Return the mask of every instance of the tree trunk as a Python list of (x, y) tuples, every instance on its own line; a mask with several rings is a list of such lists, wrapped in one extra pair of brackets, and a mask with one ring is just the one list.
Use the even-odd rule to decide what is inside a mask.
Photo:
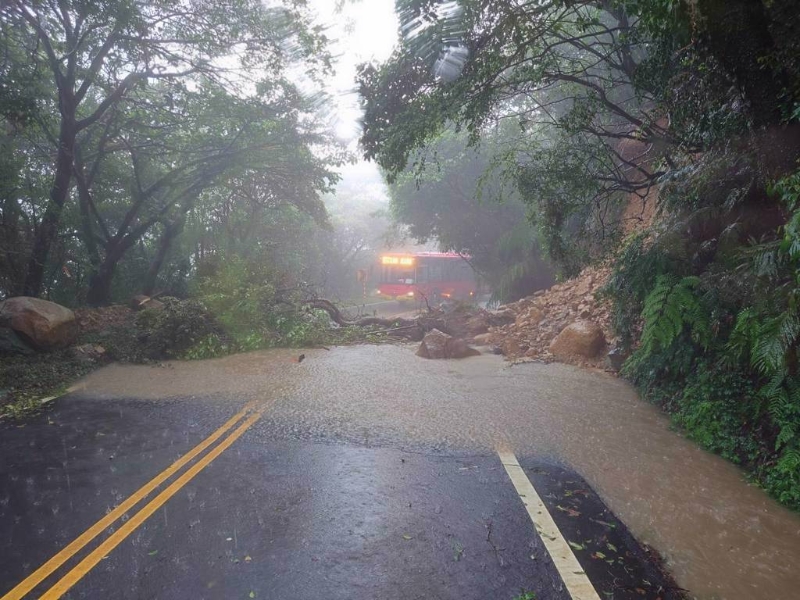
[(3, 222), (1, 231), (4, 239), (0, 245), (0, 267), (4, 273), (0, 279), (3, 287), (2, 291), (9, 297), (20, 295), (24, 293), (24, 284), (25, 270), (23, 253), (25, 244), (20, 233), (20, 209), (16, 198), (10, 196), (1, 202)]
[(148, 271), (145, 276), (142, 288), (142, 294), (149, 296), (153, 294), (158, 276), (173, 241), (181, 231), (185, 221), (185, 217), (181, 217), (175, 221), (165, 224), (164, 230), (160, 239), (156, 254), (150, 264)]
[(87, 303), (91, 306), (99, 306), (109, 304), (111, 295), (111, 288), (116, 262), (112, 263), (105, 261), (100, 266), (100, 268), (90, 276), (89, 287), (87, 295)]
[(71, 117), (63, 116), (59, 138), (59, 143), (54, 180), (50, 192), (50, 200), (35, 235), (33, 246), (28, 265), (24, 289), (27, 296), (39, 296), (42, 289), (46, 265), (51, 247), (57, 236), (63, 208), (68, 196), (72, 176), (74, 147), (76, 136), (76, 125), (73, 113)]
[(96, 272), (101, 261), (97, 242), (94, 231), (90, 206), (92, 200), (88, 182), (86, 181), (83, 162), (81, 158), (80, 146), (76, 142), (74, 156), (75, 178), (78, 195), (81, 224), (82, 237), (90, 262), (92, 272)]
[(100, 306), (109, 304), (111, 299), (111, 287), (113, 282), (113, 278), (117, 264), (124, 254), (126, 248), (119, 246), (108, 248), (106, 255), (102, 262), (97, 269), (90, 277), (89, 288), (87, 295), (87, 303), (92, 306)]

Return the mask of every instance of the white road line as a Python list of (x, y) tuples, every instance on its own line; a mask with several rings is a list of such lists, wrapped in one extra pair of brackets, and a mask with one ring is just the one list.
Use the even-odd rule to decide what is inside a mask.
[(498, 455), (520, 498), (525, 506), (537, 532), (540, 536), (560, 575), (570, 595), (573, 600), (601, 600), (576, 558), (568, 544), (560, 532), (544, 504), (512, 452), (498, 450)]

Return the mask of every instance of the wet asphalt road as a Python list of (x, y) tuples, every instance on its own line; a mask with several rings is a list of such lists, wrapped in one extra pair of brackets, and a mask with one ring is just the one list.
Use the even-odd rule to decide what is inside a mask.
[[(361, 442), (306, 435), (271, 418), (268, 406), (262, 418), (121, 542), (67, 592), (65, 598), (263, 598), (287, 600), (324, 599), (513, 599), (528, 591), (538, 600), (568, 600), (570, 596), (497, 456), (492, 453), (399, 444), (393, 439), (384, 444), (377, 433)], [(205, 439), (245, 403), (212, 395), (152, 402), (128, 398), (106, 398), (77, 394), (67, 396), (27, 423), (0, 425), (0, 592), (4, 594), (153, 477)], [(518, 457), (602, 598), (677, 598), (652, 561), (582, 479), (563, 465), (534, 456)], [(160, 488), (81, 550), (25, 597), (38, 598), (157, 494)]]

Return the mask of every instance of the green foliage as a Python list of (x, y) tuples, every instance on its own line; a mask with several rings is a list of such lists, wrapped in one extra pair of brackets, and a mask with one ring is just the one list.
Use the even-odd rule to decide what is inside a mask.
[(683, 271), (682, 261), (664, 248), (664, 244), (656, 242), (650, 232), (643, 232), (632, 237), (625, 243), (614, 261), (612, 273), (601, 294), (613, 299), (612, 323), (616, 333), (621, 336), (623, 347), (630, 348), (634, 339), (638, 337), (641, 314), (645, 300), (652, 289), (653, 283), (659, 276), (676, 276)]
[(426, 156), (430, 158), (424, 171), (416, 173), (410, 169), (401, 173), (390, 187), (392, 214), (398, 222), (408, 227), (409, 234), (419, 242), (437, 240), (442, 250), (454, 251), (471, 256), (470, 263), (480, 277), (490, 285), (497, 299), (504, 301), (514, 300), (552, 284), (552, 269), (544, 257), (536, 227), (526, 218), (526, 210), (517, 192), (505, 185), (502, 174), (494, 168), (508, 132), (500, 131), (486, 139), (480, 150), (468, 148), (466, 136), (447, 131), (432, 144)]
[[(616, 214), (620, 195), (616, 189), (604, 187), (603, 183), (614, 158), (600, 142), (576, 132), (550, 132), (551, 140), (547, 143), (529, 145), (517, 155), (515, 165), (507, 167), (521, 198), (529, 208), (532, 221), (536, 226), (543, 248), (550, 259), (568, 276), (575, 275), (594, 258), (603, 254), (603, 246), (609, 245), (616, 233)], [(562, 121), (560, 127), (569, 129)]]
[[(648, 245), (635, 239), (619, 257), (608, 291), (617, 305), (616, 310), (629, 317), (621, 303), (641, 298), (643, 328), (639, 346), (626, 363), (624, 370), (650, 399), (664, 406), (674, 417), (674, 421), (703, 446), (751, 469), (758, 481), (783, 504), (800, 509), (800, 363), (797, 356), (800, 341), (800, 171), (771, 184), (769, 191), (790, 213), (786, 223), (775, 236), (742, 252), (745, 261), (730, 275), (727, 257), (708, 265), (699, 276), (678, 274), (688, 264), (676, 256), (652, 254), (657, 248), (662, 254), (667, 246), (657, 238)], [(744, 294), (731, 280), (735, 278), (751, 289)]]
[[(299, 66), (314, 79), (331, 66), (325, 38), (305, 3), (232, 0), (221, 4), (199, 0), (190, 11), (172, 2), (87, 2), (66, 0), (57, 6), (39, 2), (1, 5), (0, 115), (4, 122), (0, 176), (0, 201), (0, 296), (41, 292), (66, 304), (126, 302), (133, 293), (164, 291), (158, 284), (168, 283), (171, 292), (184, 291), (198, 249), (182, 243), (185, 221), (231, 214), (233, 237), (248, 226), (238, 219), (246, 211), (253, 221), (273, 209), (296, 208), (322, 228), (328, 224), (320, 196), (337, 177), (327, 168), (343, 158), (329, 136), (323, 134), (315, 113), (322, 98), (306, 99), (286, 76)], [(158, 280), (160, 269), (182, 263), (182, 278), (170, 272)], [(215, 243), (219, 233), (206, 228), (206, 247)]]
[(168, 297), (160, 299), (164, 304), (163, 309), (146, 309), (137, 314), (135, 325), (139, 338), (143, 343), (145, 357), (154, 359), (168, 357), (179, 358), (202, 341), (206, 341), (212, 334), (222, 340), (227, 337), (219, 324), (199, 300), (180, 300)]
[(634, 360), (650, 355), (659, 350), (670, 347), (684, 332), (688, 330), (694, 343), (705, 349), (709, 347), (711, 334), (707, 312), (697, 295), (700, 280), (696, 277), (688, 277), (678, 280), (668, 275), (659, 275), (656, 280), (655, 285), (645, 300), (642, 315), (644, 326), (640, 342), (640, 347), (637, 351)]
[(184, 355), (188, 358), (206, 358), (238, 351), (248, 351), (272, 347), (310, 347), (335, 343), (345, 343), (368, 337), (370, 331), (357, 328), (335, 328), (325, 311), (304, 309), (302, 286), (291, 287), (291, 281), (268, 264), (234, 255), (217, 257), (203, 265), (194, 292), (219, 328), (197, 339)]
[(237, 342), (254, 333), (265, 333), (267, 318), (276, 300), (276, 289), (280, 276), (268, 265), (253, 261), (247, 261), (237, 255), (219, 257), (210, 264), (203, 265), (194, 293), (225, 329)]
[(276, 315), (270, 319), (270, 324), (277, 337), (273, 344), (292, 347), (311, 347), (332, 342), (330, 318), (325, 311), (317, 310), (312, 310), (302, 314), (293, 313)]
[(751, 465), (756, 463), (761, 455), (768, 452), (761, 441), (762, 434), (758, 429), (761, 425), (759, 421), (759, 403), (753, 383), (746, 373), (740, 370), (731, 370), (715, 367), (701, 360), (697, 362), (695, 368), (688, 378), (673, 408), (673, 421), (688, 433), (689, 437), (705, 448), (738, 464)]
[[(183, 358), (194, 360), (213, 358), (226, 355), (230, 353), (234, 350), (234, 346), (228, 341), (222, 338), (217, 333), (210, 333), (196, 342), (183, 353)], [(240, 343), (240, 349), (244, 351), (257, 348), (251, 348), (243, 347)]]
[(0, 415), (6, 415), (12, 418), (23, 418), (42, 410), (41, 398), (59, 395), (69, 383), (85, 375), (95, 368), (91, 362), (78, 358), (70, 348), (49, 353), (41, 353), (30, 356), (3, 356), (0, 362)]
[(535, 288), (545, 288), (550, 281), (552, 270), (550, 266), (541, 256), (543, 250), (539, 247), (538, 238), (527, 221), (520, 220), (498, 239), (495, 245), (498, 269), (487, 278), (493, 288), (493, 301), (508, 302), (525, 296)]

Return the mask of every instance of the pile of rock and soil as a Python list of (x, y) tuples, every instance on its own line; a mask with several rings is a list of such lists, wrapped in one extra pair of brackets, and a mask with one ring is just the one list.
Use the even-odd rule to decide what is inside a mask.
[(488, 331), (473, 337), (474, 343), (492, 347), (512, 361), (524, 361), (563, 362), (586, 367), (617, 370), (619, 366), (614, 350), (609, 361), (608, 353), (614, 349), (617, 341), (611, 327), (610, 302), (598, 298), (598, 292), (605, 284), (610, 274), (610, 268), (606, 266), (593, 266), (585, 269), (576, 277), (513, 303), (500, 306), (493, 314), (507, 318), (507, 323), (488, 327)]
[[(614, 334), (611, 324), (611, 300), (599, 298), (599, 293), (611, 276), (610, 260), (603, 264), (587, 267), (576, 277), (499, 308), (497, 312), (509, 314), (510, 322), (503, 325), (490, 327), (488, 332), (473, 339), (476, 344), (489, 345), (512, 361), (518, 362), (533, 361), (551, 362), (556, 361), (614, 372), (619, 371), (626, 356), (618, 347), (619, 340)], [(656, 218), (658, 188), (653, 186), (643, 198), (637, 193), (631, 193), (621, 219), (623, 236), (647, 230)], [(637, 142), (626, 141), (620, 151), (623, 155), (642, 156), (641, 146)]]

